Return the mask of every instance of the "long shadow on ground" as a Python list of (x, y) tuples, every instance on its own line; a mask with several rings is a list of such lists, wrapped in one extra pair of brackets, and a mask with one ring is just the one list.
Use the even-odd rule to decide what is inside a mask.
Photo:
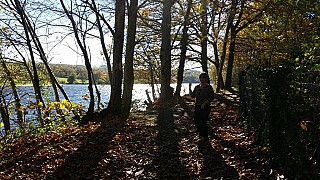
[(208, 141), (199, 141), (198, 144), (199, 153), (202, 154), (203, 158), (203, 162), (200, 173), (200, 177), (204, 178), (204, 179), (208, 178), (221, 179), (239, 179), (239, 177), (238, 173), (235, 168), (232, 167), (226, 164), (226, 161), (222, 158), (220, 153), (213, 149), (212, 144)]
[(185, 169), (182, 165), (179, 158), (178, 138), (175, 130), (177, 126), (174, 124), (173, 111), (172, 109), (163, 109), (159, 111), (157, 120), (158, 134), (157, 138), (157, 142), (159, 149), (158, 154), (155, 159), (154, 165), (157, 170), (158, 175), (157, 179), (186, 179), (188, 176)]
[[(239, 175), (235, 168), (227, 164), (225, 160), (219, 152), (213, 148), (212, 142), (213, 142), (211, 138), (207, 140), (199, 140), (196, 129), (193, 122), (192, 102), (190, 105), (190, 100), (187, 96), (183, 98), (179, 99), (179, 106), (183, 109), (180, 113), (179, 119), (175, 120), (177, 127), (179, 131), (179, 137), (182, 141), (180, 144), (180, 148), (182, 160), (187, 168), (189, 174), (189, 178), (194, 179), (239, 179)], [(181, 114), (186, 114), (182, 117)]]
[[(47, 179), (92, 179), (94, 175), (96, 167), (106, 152), (108, 147), (116, 132), (118, 132), (124, 124), (124, 121), (118, 119), (116, 120), (110, 120), (108, 123), (104, 123), (95, 131), (88, 136), (84, 144), (71, 154), (67, 156), (67, 157), (62, 165), (52, 173), (47, 175)], [(111, 123), (110, 121), (115, 121)]]
[[(266, 149), (259, 147), (255, 142), (252, 133), (244, 128), (241, 123), (237, 117), (237, 98), (236, 98), (228, 94), (226, 99), (224, 96), (219, 97), (217, 102), (213, 103), (211, 114), (211, 118), (208, 124), (209, 126), (209, 134), (213, 142), (212, 144), (215, 150), (222, 154), (224, 159), (226, 163), (235, 168), (240, 176), (239, 179), (267, 179), (271, 177), (265, 172), (270, 172), (270, 169), (266, 170), (265, 162), (268, 155)], [(232, 98), (230, 101), (230, 96)]]

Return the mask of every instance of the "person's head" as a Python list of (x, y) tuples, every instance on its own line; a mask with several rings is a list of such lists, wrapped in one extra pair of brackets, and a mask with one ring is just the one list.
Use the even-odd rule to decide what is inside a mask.
[(199, 77), (201, 83), (209, 82), (208, 81), (208, 74), (204, 72), (200, 74)]

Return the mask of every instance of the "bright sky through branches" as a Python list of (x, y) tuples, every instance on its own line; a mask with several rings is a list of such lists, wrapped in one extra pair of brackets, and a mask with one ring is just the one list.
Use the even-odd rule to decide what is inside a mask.
[[(55, 64), (65, 64), (80, 65), (84, 65), (84, 61), (81, 50), (80, 49), (76, 44), (75, 40), (71, 37), (67, 37), (67, 38), (55, 47), (53, 49), (50, 55), (50, 63)], [(104, 65), (107, 63), (106, 62), (101, 54), (101, 47), (100, 43), (98, 39), (88, 39), (87, 41), (86, 39), (87, 47), (88, 49), (91, 54), (91, 60), (92, 66), (99, 66)], [(111, 40), (112, 39), (108, 40), (108, 44), (111, 43)]]

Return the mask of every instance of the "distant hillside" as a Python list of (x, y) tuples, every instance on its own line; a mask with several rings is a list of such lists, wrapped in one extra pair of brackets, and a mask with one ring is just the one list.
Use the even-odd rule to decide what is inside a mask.
[(192, 70), (188, 70), (184, 72), (184, 76), (183, 83), (191, 83), (189, 82), (194, 83), (198, 83), (199, 81), (198, 77), (200, 73), (200, 71)]
[[(83, 65), (78, 65), (58, 64), (50, 64), (51, 67), (53, 72), (58, 79), (63, 82), (60, 83), (67, 83), (67, 79), (71, 77), (78, 80), (75, 81), (75, 83), (86, 83), (87, 79), (87, 71), (85, 66)], [(108, 84), (109, 82), (108, 76), (107, 73), (107, 67), (105, 66), (102, 66), (98, 67), (94, 67), (93, 70), (94, 77), (98, 82), (99, 83)], [(192, 70), (186, 70), (184, 74), (184, 78), (183, 83), (191, 83), (189, 82), (195, 83), (199, 82), (198, 78), (200, 71)], [(145, 77), (146, 76), (135, 75), (135, 82), (138, 83), (147, 83)], [(136, 70), (137, 73), (142, 70)]]
[[(88, 79), (86, 67), (83, 65), (78, 65), (58, 64), (50, 64), (52, 71), (58, 79), (63, 79), (63, 81), (71, 77), (75, 79), (76, 79), (82, 83), (86, 83), (86, 82)], [(99, 84), (104, 84), (109, 83), (109, 80), (107, 75), (107, 71), (105, 66), (100, 66), (102, 67), (94, 68), (93, 69), (93, 74), (94, 78), (98, 83)], [(66, 82), (60, 82), (63, 83), (68, 83)]]

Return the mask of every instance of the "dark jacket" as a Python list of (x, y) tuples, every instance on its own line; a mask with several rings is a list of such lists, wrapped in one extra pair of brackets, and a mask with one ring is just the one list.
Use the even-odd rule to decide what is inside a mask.
[(198, 86), (195, 86), (194, 91), (190, 92), (191, 97), (196, 98), (196, 105), (203, 105), (201, 104), (206, 103), (208, 106), (214, 98), (214, 91), (211, 85), (207, 85), (203, 87), (200, 87), (200, 85), (196, 85)]

